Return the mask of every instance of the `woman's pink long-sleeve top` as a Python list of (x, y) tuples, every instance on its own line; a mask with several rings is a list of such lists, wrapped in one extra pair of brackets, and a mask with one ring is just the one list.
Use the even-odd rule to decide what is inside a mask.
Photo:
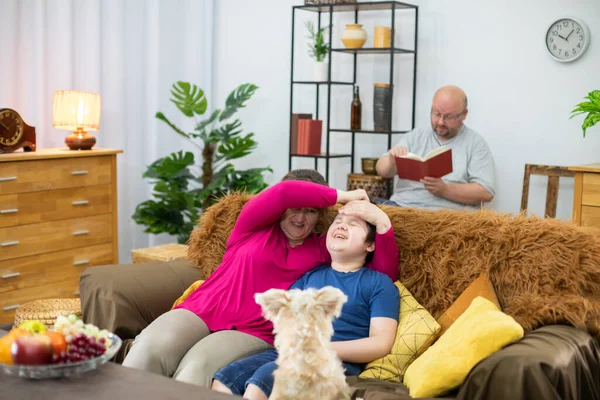
[[(326, 247), (326, 236), (311, 235), (300, 245), (291, 247), (279, 224), (279, 220), (288, 208), (322, 208), (333, 206), (337, 200), (337, 190), (322, 185), (301, 181), (283, 181), (264, 191), (246, 203), (241, 212), (227, 242), (225, 253), (221, 264), (205, 282), (177, 307), (194, 312), (205, 322), (211, 331), (228, 330), (237, 330), (260, 338), (271, 344), (273, 343), (272, 323), (263, 317), (261, 307), (255, 302), (254, 295), (274, 288), (287, 290), (292, 284), (307, 272), (319, 266), (330, 265), (331, 259)], [(376, 235), (374, 259), (368, 267), (386, 274), (394, 281), (398, 278), (398, 253), (393, 229), (391, 227), (387, 233)]]

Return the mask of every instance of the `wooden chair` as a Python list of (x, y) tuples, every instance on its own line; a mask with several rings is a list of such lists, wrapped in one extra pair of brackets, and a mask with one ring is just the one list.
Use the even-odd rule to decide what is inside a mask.
[(548, 176), (548, 182), (546, 195), (545, 216), (551, 218), (555, 218), (556, 214), (559, 182), (559, 177), (575, 177), (575, 172), (568, 170), (568, 167), (560, 166), (550, 166), (542, 165), (526, 164), (524, 172), (523, 187), (521, 203), (521, 211), (527, 211), (530, 179), (530, 175), (543, 175)]

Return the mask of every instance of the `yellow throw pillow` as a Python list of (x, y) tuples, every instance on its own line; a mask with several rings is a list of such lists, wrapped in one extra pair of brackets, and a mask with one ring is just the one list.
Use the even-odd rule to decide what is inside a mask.
[(398, 288), (400, 295), (400, 303), (399, 322), (395, 341), (390, 354), (367, 364), (365, 369), (359, 376), (363, 378), (373, 378), (393, 382), (400, 382), (408, 366), (431, 345), (436, 338), (441, 326), (436, 321), (416, 300), (411, 294), (400, 282), (396, 281), (395, 284)]
[(205, 280), (199, 280), (195, 282), (190, 286), (184, 292), (174, 303), (171, 309), (175, 308), (176, 306), (180, 304), (187, 299), (188, 296), (201, 285), (204, 281)]
[(490, 301), (481, 297), (476, 297), (468, 308), (431, 347), (409, 366), (404, 376), (404, 384), (409, 388), (411, 397), (434, 397), (444, 394), (460, 385), (465, 379), (472, 368), (483, 359), (507, 345), (522, 338), (524, 334), (523, 328), (511, 317), (503, 313)]

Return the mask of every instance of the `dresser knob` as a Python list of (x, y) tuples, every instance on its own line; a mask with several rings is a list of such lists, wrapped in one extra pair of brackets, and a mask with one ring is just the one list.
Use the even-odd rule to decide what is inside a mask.
[(14, 246), (19, 244), (19, 241), (15, 240), (17, 241), (12, 241), (4, 242), (0, 244), (1, 247), (5, 247)]
[(11, 181), (15, 180), (18, 178), (15, 176), (11, 176), (9, 177), (0, 177), (0, 182)]
[(86, 170), (79, 170), (77, 171), (72, 171), (72, 175), (87, 175), (88, 173), (88, 171)]
[(17, 213), (18, 211), (18, 209), (3, 209), (5, 210), (0, 210), (0, 214), (4, 214)]
[(11, 273), (3, 275), (2, 274), (2, 279), (7, 279), (20, 276), (20, 273), (18, 272), (14, 273)]
[(73, 292), (73, 295), (78, 296), (80, 295), (80, 291), (77, 291)]
[(8, 311), (13, 310), (19, 308), (20, 304), (13, 304), (15, 305), (11, 305), (9, 306), (3, 307), (3, 311)]
[(88, 200), (83, 200), (79, 201), (73, 201), (72, 204), (74, 206), (86, 205), (90, 203), (89, 202)]
[(82, 231), (77, 231), (73, 232), (73, 236), (80, 236), (89, 234), (89, 230), (80, 230)]
[(91, 262), (88, 260), (79, 260), (81, 261), (77, 261), (73, 263), (74, 266), (85, 265), (85, 264), (89, 264)]

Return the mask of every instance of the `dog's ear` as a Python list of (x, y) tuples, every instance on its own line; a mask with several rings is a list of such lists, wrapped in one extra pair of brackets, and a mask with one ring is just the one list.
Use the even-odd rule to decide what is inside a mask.
[(289, 297), (286, 291), (278, 289), (271, 289), (263, 293), (259, 293), (255, 294), (255, 300), (262, 308), (266, 318), (270, 319), (277, 316), (281, 309), (287, 305), (289, 301)]
[(318, 307), (321, 307), (324, 311), (326, 316), (339, 317), (342, 309), (343, 304), (348, 300), (347, 296), (340, 290), (336, 288), (330, 286), (326, 286), (315, 293), (315, 301)]

